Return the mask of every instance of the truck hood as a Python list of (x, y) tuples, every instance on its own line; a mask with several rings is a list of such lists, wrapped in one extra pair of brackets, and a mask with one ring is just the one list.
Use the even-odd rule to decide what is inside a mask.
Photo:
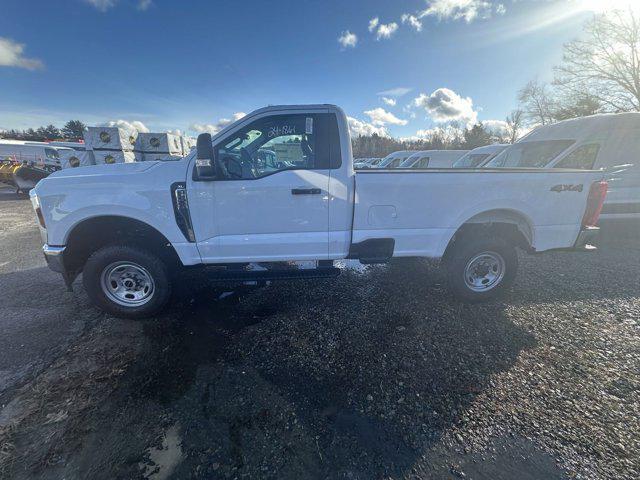
[(151, 161), (149, 162), (121, 163), (110, 165), (101, 165), (87, 166), (65, 169), (54, 172), (47, 178), (59, 178), (82, 177), (105, 175), (121, 175), (131, 173), (140, 173), (149, 170), (162, 162), (156, 161)]

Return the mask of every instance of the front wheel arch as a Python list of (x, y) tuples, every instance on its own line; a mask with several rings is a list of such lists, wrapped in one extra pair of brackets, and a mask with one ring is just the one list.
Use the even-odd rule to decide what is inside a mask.
[(128, 217), (113, 215), (92, 217), (84, 220), (74, 226), (67, 236), (64, 263), (65, 269), (70, 276), (82, 271), (86, 262), (92, 254), (101, 248), (111, 245), (129, 245), (148, 250), (164, 260), (168, 267), (172, 269), (179, 267), (182, 263), (175, 249), (164, 235), (156, 229), (145, 222)]

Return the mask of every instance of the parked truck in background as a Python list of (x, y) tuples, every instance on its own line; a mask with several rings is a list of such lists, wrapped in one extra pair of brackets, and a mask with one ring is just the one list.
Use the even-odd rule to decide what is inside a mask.
[(439, 168), (449, 168), (459, 159), (469, 151), (466, 150), (428, 150), (416, 152), (411, 155), (395, 168), (406, 169)]
[[(44, 253), (51, 268), (62, 274), (68, 286), (80, 272), (86, 292), (97, 306), (114, 315), (133, 318), (149, 316), (162, 309), (169, 299), (175, 272), (189, 266), (216, 265), (214, 277), (230, 280), (330, 277), (339, 273), (332, 261), (355, 258), (363, 263), (385, 263), (393, 257), (424, 257), (441, 259), (453, 292), (466, 301), (484, 301), (504, 291), (514, 280), (518, 266), (517, 247), (533, 253), (559, 249), (583, 249), (598, 230), (596, 224), (606, 191), (601, 172), (581, 169), (495, 169), (353, 170), (350, 135), (344, 111), (332, 105), (304, 105), (300, 106), (273, 106), (254, 111), (213, 136), (201, 134), (196, 150), (182, 160), (82, 167), (58, 172), (41, 181), (31, 193), (44, 244)], [(241, 268), (252, 262), (317, 261), (316, 270), (270, 269), (258, 272)], [(289, 145), (288, 159), (280, 165), (262, 161), (259, 151), (277, 152), (282, 144)]]
[(567, 120), (537, 128), (483, 165), (490, 168), (505, 168), (522, 167), (526, 168), (591, 169), (600, 169), (606, 172), (605, 177), (609, 184), (609, 191), (602, 213), (602, 220), (640, 220), (640, 112), (603, 114)]

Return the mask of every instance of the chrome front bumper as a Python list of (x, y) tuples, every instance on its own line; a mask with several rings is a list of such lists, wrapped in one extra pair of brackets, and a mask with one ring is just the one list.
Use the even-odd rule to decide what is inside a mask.
[(55, 272), (65, 275), (66, 271), (64, 264), (64, 252), (67, 247), (61, 246), (51, 246), (45, 243), (43, 247), (43, 252), (49, 268)]

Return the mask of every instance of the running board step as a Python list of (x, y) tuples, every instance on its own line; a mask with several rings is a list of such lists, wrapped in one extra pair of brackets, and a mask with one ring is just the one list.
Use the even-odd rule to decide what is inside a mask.
[(295, 270), (297, 269), (285, 270), (244, 271), (228, 271), (212, 273), (210, 279), (217, 281), (255, 281), (278, 280), (310, 279), (321, 278), (331, 278), (336, 277), (340, 274), (341, 270), (335, 267), (327, 267), (329, 268), (309, 269)]

